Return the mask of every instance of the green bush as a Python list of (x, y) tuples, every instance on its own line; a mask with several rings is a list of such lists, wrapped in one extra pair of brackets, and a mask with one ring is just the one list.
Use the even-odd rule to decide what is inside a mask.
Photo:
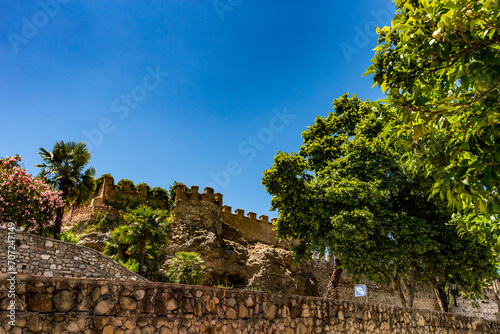
[(79, 240), (79, 236), (74, 233), (75, 232), (69, 231), (63, 232), (65, 233), (60, 234), (60, 238), (58, 238), (62, 241), (78, 244)]
[(90, 232), (94, 231), (98, 232), (102, 232), (104, 233), (110, 231), (114, 226), (118, 225), (118, 217), (113, 218), (109, 212), (105, 210), (100, 210), (96, 215), (95, 219), (90, 218), (84, 222), (84, 228), (85, 232)]
[(194, 252), (177, 252), (172, 260), (171, 264), (169, 266), (169, 280), (174, 283), (187, 284), (198, 284), (198, 285), (202, 283), (205, 275), (203, 261), (198, 253)]
[(130, 270), (137, 273), (138, 272), (139, 264), (135, 259), (127, 259), (129, 260), (125, 262), (119, 259), (118, 262)]
[(104, 210), (100, 210), (97, 215), (96, 218), (95, 226), (98, 232), (107, 232), (113, 226), (117, 224), (117, 218), (112, 218), (109, 212), (108, 212)]

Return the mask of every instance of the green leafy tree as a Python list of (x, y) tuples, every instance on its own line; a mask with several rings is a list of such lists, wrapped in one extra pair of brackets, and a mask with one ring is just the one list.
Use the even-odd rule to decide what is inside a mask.
[(322, 254), (329, 253), (342, 260), (341, 266), (358, 281), (364, 275), (372, 281), (393, 286), (403, 306), (413, 306), (415, 286), (431, 282), (438, 291), (444, 291), (448, 283), (453, 282), (459, 285), (464, 293), (480, 293), (485, 281), (497, 274), (490, 248), (474, 244), (472, 240), (460, 239), (454, 227), (448, 225), (450, 214), (443, 205), (428, 200), (432, 181), (422, 175), (412, 175), (403, 168), (402, 152), (391, 144), (384, 141), (381, 135), (385, 122), (390, 115), (383, 107), (374, 113), (368, 102), (362, 102), (356, 95), (350, 98), (346, 94), (333, 102), (335, 110), (325, 118), (317, 117), (315, 123), (302, 133), (304, 144), (298, 153), (279, 153), (275, 156), (273, 166), (264, 172), (262, 182), (272, 196), (272, 208), (279, 210), (277, 225), (278, 237), (296, 239), (301, 242), (294, 250), (298, 259), (308, 258), (312, 251)]
[[(91, 199), (94, 189), (95, 169), (91, 167), (86, 169), (84, 168), (90, 161), (91, 155), (87, 147), (86, 143), (82, 142), (77, 143), (73, 142), (65, 142), (61, 140), (55, 144), (52, 151), (48, 151), (41, 147), (39, 153), (44, 163), (35, 166), (42, 169), (41, 175), (49, 182), (57, 187), (61, 192), (62, 198), (67, 205), (76, 205), (84, 203)], [(61, 232), (63, 213), (64, 215), (64, 207), (60, 207), (57, 211), (56, 219), (54, 225), (54, 237), (56, 238)]]
[(395, 0), (397, 11), (390, 27), (378, 29), (379, 38), (372, 64), (365, 74), (373, 74), (374, 85), (379, 85), (387, 96), (385, 100), (395, 118), (386, 128), (408, 151), (411, 159), (406, 160), (416, 168), (421, 168), (434, 176), (433, 194), (438, 194), (452, 206), (460, 210), (464, 208), (491, 214), (500, 210), (500, 196), (498, 190), (500, 186), (500, 92), (499, 88), (500, 72), (500, 6), (497, 0), (442, 0), (436, 1), (414, 0)]
[(167, 212), (162, 210), (155, 210), (143, 204), (135, 209), (128, 212), (124, 215), (124, 219), (128, 222), (128, 225), (124, 225), (117, 228), (112, 232), (112, 239), (106, 246), (104, 254), (122, 263), (132, 262), (136, 261), (138, 266), (138, 274), (143, 275), (145, 264), (149, 272), (153, 271), (160, 261), (163, 255), (163, 250), (167, 241), (168, 226), (171, 220), (167, 218)]
[(194, 252), (177, 252), (171, 262), (169, 266), (169, 270), (168, 275), (171, 282), (183, 284), (195, 284), (197, 285), (202, 284), (205, 275), (203, 261), (198, 253)]

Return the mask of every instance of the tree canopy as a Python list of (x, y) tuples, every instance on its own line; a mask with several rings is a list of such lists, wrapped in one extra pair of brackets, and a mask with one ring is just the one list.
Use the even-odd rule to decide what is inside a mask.
[(395, 117), (386, 129), (407, 149), (411, 157), (407, 163), (434, 175), (433, 194), (439, 193), (442, 199), (446, 199), (449, 205), (460, 210), (464, 208), (482, 212), (489, 215), (500, 210), (500, 196), (498, 190), (500, 183), (500, 92), (499, 88), (500, 72), (500, 6), (497, 0), (395, 0), (397, 11), (390, 27), (378, 29), (379, 38), (372, 64), (365, 74), (373, 74), (374, 85), (380, 86), (387, 95), (386, 102)]
[[(262, 182), (272, 197), (272, 208), (278, 210), (277, 231), (279, 238), (295, 238), (301, 242), (294, 250), (298, 258), (307, 258), (311, 251), (334, 254), (342, 259), (342, 266), (358, 281), (363, 275), (376, 282), (393, 285), (403, 306), (412, 306), (414, 287), (421, 283), (433, 283), (436, 289), (444, 289), (447, 283), (453, 281), (460, 285), (465, 293), (480, 292), (485, 280), (496, 276), (494, 258), (489, 248), (476, 244), (470, 239), (460, 239), (454, 227), (447, 224), (451, 216), (446, 207), (439, 202), (428, 200), (433, 180), (423, 175), (409, 173), (403, 166), (403, 151), (382, 138), (381, 133), (390, 115), (384, 107), (374, 112), (368, 101), (363, 102), (356, 96), (350, 97), (346, 94), (333, 102), (335, 111), (324, 117), (317, 117), (315, 123), (302, 132), (304, 144), (298, 153), (278, 153), (275, 157), (273, 166), (264, 172)], [(403, 284), (411, 292), (407, 295), (403, 295)]]
[(168, 238), (167, 234), (170, 221), (167, 216), (168, 212), (163, 210), (155, 210), (143, 204), (136, 208), (130, 210), (123, 216), (128, 224), (116, 228), (112, 233), (112, 240), (107, 243), (104, 253), (112, 258), (125, 264), (128, 262), (129, 266), (136, 267), (138, 273), (142, 275), (146, 266), (149, 275), (154, 276), (158, 265), (161, 261), (165, 244)]
[[(91, 167), (85, 168), (89, 162), (91, 155), (87, 147), (86, 143), (82, 142), (77, 143), (73, 142), (66, 142), (62, 141), (56, 142), (52, 151), (48, 151), (41, 147), (39, 153), (43, 163), (35, 166), (42, 169), (41, 174), (49, 182), (57, 187), (62, 193), (61, 195), (66, 204), (81, 204), (91, 199), (94, 190), (95, 178), (95, 169)], [(64, 211), (64, 207), (60, 207), (57, 211), (54, 230), (54, 238), (60, 234), (62, 225), (62, 219)]]

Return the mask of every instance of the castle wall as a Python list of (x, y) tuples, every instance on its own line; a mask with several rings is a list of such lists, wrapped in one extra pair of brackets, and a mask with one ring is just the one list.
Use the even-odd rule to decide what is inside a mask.
[(65, 225), (72, 225), (75, 223), (89, 220), (90, 219), (95, 219), (98, 213), (103, 210), (108, 212), (114, 215), (118, 214), (117, 210), (115, 210), (106, 206), (91, 206), (87, 207), (79, 208), (75, 209), (71, 209), (66, 213), (65, 213), (63, 217), (63, 221)]
[[(499, 310), (494, 298), (492, 289), (489, 289), (484, 292), (483, 298), (476, 300), (467, 300), (462, 297), (457, 297), (457, 306), (454, 305), (452, 297), (450, 300), (449, 312), (453, 314), (457, 314), (491, 320), (498, 320), (497, 315)], [(400, 305), (399, 300), (394, 292), (388, 287), (383, 286), (367, 281), (363, 281), (362, 284), (366, 284), (370, 303), (393, 305)], [(415, 292), (414, 308), (441, 311), (432, 285), (428, 284), (417, 288)], [(338, 291), (339, 299), (349, 301), (357, 301), (364, 299), (354, 295), (354, 284), (349, 277), (344, 276), (341, 281)], [(406, 288), (403, 286), (403, 291), (407, 294)]]
[(0, 275), (0, 331), (6, 333), (54, 333), (75, 332), (84, 333), (208, 333), (299, 333), (381, 333), (500, 333), (500, 322), (491, 321), (429, 311), (372, 304), (329, 300), (325, 299), (239, 290), (163, 283), (111, 281), (85, 279), (18, 276), (15, 283), (16, 297), (15, 328), (8, 324), (10, 313), (7, 308), (13, 299), (7, 298), (10, 286), (6, 275)]
[[(176, 194), (176, 216), (181, 223), (195, 222), (208, 228), (215, 222), (220, 226), (220, 221), (236, 229), (237, 235), (227, 235), (223, 233), (224, 238), (235, 240), (241, 237), (250, 242), (257, 242), (289, 250), (293, 247), (293, 243), (289, 242), (278, 241), (272, 224), (267, 216), (258, 216), (250, 211), (246, 216), (243, 209), (238, 209), (233, 213), (231, 207), (222, 204), (222, 194), (214, 194), (212, 188), (205, 188), (204, 193), (198, 193), (198, 187), (194, 185), (188, 193), (186, 186), (178, 186)], [(498, 306), (491, 295), (492, 291), (487, 291), (484, 300), (470, 301), (459, 298), (457, 308), (450, 304), (450, 313), (481, 317), (485, 319), (496, 319), (496, 315), (499, 311)], [(399, 299), (391, 288), (374, 283), (366, 281), (368, 288), (370, 302), (389, 305), (400, 305)], [(321, 296), (326, 289), (332, 270), (332, 265), (319, 266), (320, 262), (314, 260), (302, 265), (310, 272), (314, 274), (318, 292)], [(430, 285), (417, 288), (413, 307), (436, 311), (440, 310), (434, 290)], [(354, 283), (345, 274), (338, 289), (339, 300), (358, 301), (361, 299), (354, 296)], [(272, 281), (274, 285), (280, 280), (286, 280), (284, 275), (286, 271), (283, 266), (278, 276), (274, 280), (268, 277), (264, 281)], [(212, 209), (207, 211), (207, 207)], [(210, 205), (205, 203), (215, 204)]]
[[(233, 214), (231, 206), (223, 206), (222, 195), (218, 193), (214, 194), (214, 190), (209, 187), (205, 188), (203, 193), (198, 193), (198, 186), (192, 186), (189, 193), (184, 185), (178, 185), (176, 189), (176, 212), (181, 212), (185, 210), (186, 206), (194, 206), (196, 202), (206, 202), (214, 204), (219, 207), (222, 213), (222, 222), (236, 228), (243, 238), (251, 242), (260, 242), (269, 245), (290, 249), (294, 245), (290, 242), (278, 241), (276, 232), (273, 230), (274, 226), (267, 215), (262, 215), (257, 218), (257, 214), (253, 212), (249, 212), (246, 216), (244, 210), (237, 208)], [(177, 204), (180, 203), (186, 204), (180, 207)]]
[(222, 211), (222, 218), (225, 223), (237, 229), (246, 240), (253, 242), (261, 242), (270, 245), (278, 246), (279, 244), (276, 233), (273, 229), (274, 226), (270, 223), (267, 216), (261, 215), (258, 220), (255, 212), (249, 212), (245, 217), (244, 210), (240, 209), (235, 210), (234, 214), (231, 212), (232, 208), (228, 206), (223, 206)]
[(495, 301), (494, 293), (493, 289), (487, 289), (484, 293), (483, 298), (477, 300), (469, 301), (471, 300), (466, 300), (462, 297), (457, 297), (457, 305), (456, 307), (451, 299), (450, 302), (450, 312), (456, 314), (462, 314), (467, 316), (491, 320), (496, 320), (500, 318), (498, 317), (499, 309), (498, 305)]
[[(368, 281), (364, 281), (360, 284), (367, 284), (368, 299), (370, 303), (393, 305), (400, 305), (399, 299), (397, 297), (390, 287), (384, 286)], [(432, 310), (435, 311), (440, 311), (436, 297), (432, 288), (430, 285), (425, 285), (416, 288), (413, 308)], [(346, 275), (344, 275), (339, 285), (338, 290), (339, 299), (349, 301), (357, 301), (364, 300), (365, 297), (355, 297), (354, 290), (355, 283)], [(403, 286), (402, 288), (405, 294), (407, 294), (406, 288)]]
[[(83, 246), (30, 234), (19, 232), (15, 232), (16, 243), (14, 260), (18, 274), (24, 274), (38, 276), (81, 277), (92, 278), (147, 281), (146, 279), (131, 271), (117, 262), (109, 258), (96, 250)], [(1, 242), (0, 253), (0, 257), (3, 261), (0, 270), (1, 273), (6, 273), (8, 268), (7, 264), (8, 254), (8, 235), (9, 231), (0, 227), (0, 238)]]

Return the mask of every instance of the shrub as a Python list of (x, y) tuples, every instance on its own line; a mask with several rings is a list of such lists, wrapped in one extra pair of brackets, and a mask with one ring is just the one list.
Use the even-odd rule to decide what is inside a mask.
[(74, 233), (75, 232), (69, 231), (67, 231), (61, 234), (59, 240), (72, 243), (77, 245), (80, 240), (79, 241), (79, 236)]
[(56, 210), (64, 205), (61, 196), (61, 192), (52, 190), (43, 178), (34, 178), (23, 168), (18, 165), (21, 160), (21, 156), (10, 157), (0, 158), (0, 221), (9, 222), (14, 222), (17, 227), (22, 227), (32, 232), (40, 233), (54, 223), (56, 215)]
[(169, 280), (174, 283), (187, 284), (198, 284), (198, 285), (202, 283), (205, 275), (203, 261), (198, 253), (194, 252), (177, 252), (172, 260), (171, 264), (169, 266)]

